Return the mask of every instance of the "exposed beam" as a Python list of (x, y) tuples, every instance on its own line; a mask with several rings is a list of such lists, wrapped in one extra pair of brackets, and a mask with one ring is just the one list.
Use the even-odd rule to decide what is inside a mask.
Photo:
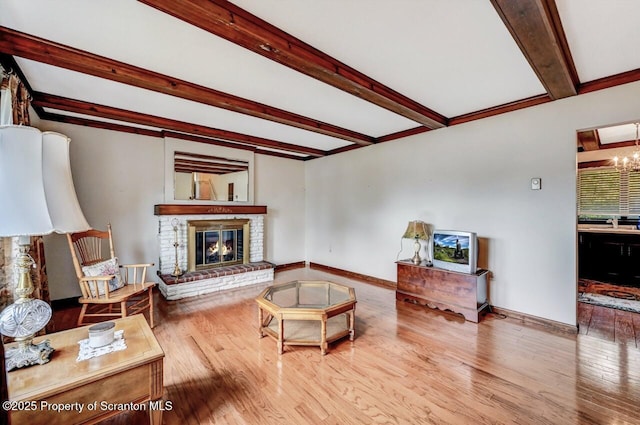
[(551, 98), (558, 99), (576, 95), (579, 81), (554, 0), (491, 0), (491, 2)]
[(376, 143), (379, 143), (391, 141), (417, 134), (420, 134), (431, 130), (424, 127), (417, 127), (397, 132), (382, 136), (376, 139)]
[(635, 140), (628, 140), (630, 141), (625, 141), (610, 143), (602, 144), (601, 143), (599, 148), (600, 150), (604, 149), (608, 149), (623, 148), (635, 146)]
[(301, 156), (263, 149), (258, 147), (221, 141), (220, 140), (187, 134), (170, 131), (163, 131), (164, 136), (190, 141), (235, 148), (236, 149), (241, 149), (253, 151), (254, 153), (297, 160), (305, 160), (316, 157), (307, 154), (307, 156)]
[(577, 133), (578, 137), (578, 146), (583, 148), (583, 151), (589, 151), (596, 150), (600, 149), (600, 143), (599, 136), (597, 130), (588, 130), (586, 131), (580, 131)]
[(134, 86), (166, 94), (268, 120), (343, 139), (357, 144), (368, 145), (372, 143), (372, 137), (256, 102), (168, 76), (67, 46), (0, 26), (0, 52), (32, 60)]
[[(511, 102), (462, 115), (449, 118), (449, 126), (456, 125), (497, 115), (546, 103), (552, 101), (549, 95), (539, 95)], [(640, 81), (640, 69), (636, 69), (580, 84), (578, 90), (578, 95), (600, 90), (602, 90), (621, 85)], [(379, 137), (374, 140), (375, 144), (429, 131), (429, 129), (422, 127), (415, 128), (406, 130)], [(600, 146), (600, 149), (605, 149), (612, 146)], [(336, 151), (332, 150), (327, 152), (328, 156)]]
[(314, 157), (308, 156), (299, 156), (295, 155), (287, 154), (283, 152), (279, 152), (271, 151), (263, 149), (257, 149), (255, 154), (261, 154), (266, 155), (283, 158), (296, 160), (301, 161), (305, 161), (310, 159), (314, 159)]
[(230, 170), (221, 168), (213, 167), (205, 167), (197, 168), (186, 166), (182, 166), (178, 164), (175, 164), (174, 169), (175, 172), (188, 173), (195, 172), (212, 174), (221, 175), (236, 172), (239, 170)]
[(454, 117), (450, 119), (450, 125), (456, 125), (471, 121), (489, 117), (517, 110), (522, 109), (552, 101), (552, 99), (547, 95), (539, 95), (496, 106)]
[(579, 88), (579, 94), (583, 94), (599, 90), (605, 89), (624, 84), (635, 82), (640, 80), (640, 69), (637, 69), (605, 77), (581, 84)]
[(209, 162), (185, 160), (177, 158), (174, 158), (174, 168), (179, 169), (186, 169), (200, 171), (205, 171), (213, 173), (220, 174), (234, 172), (238, 172), (247, 170), (248, 166), (238, 166), (234, 165), (218, 164)]
[(444, 127), (448, 120), (443, 116), (370, 78), (362, 73), (333, 58), (226, 0), (185, 0), (177, 2), (173, 0), (138, 0), (148, 5), (281, 64), (412, 120), (430, 128)]
[(166, 131), (157, 131), (119, 124), (110, 123), (78, 117), (74, 117), (51, 113), (43, 110), (43, 114), (40, 117), (41, 119), (83, 126), (110, 130), (161, 138), (167, 136), (195, 142), (251, 151), (257, 154), (280, 157), (297, 160), (305, 160), (315, 157), (309, 156), (300, 156), (288, 154), (262, 149), (252, 146), (213, 139)]
[(345, 152), (360, 148), (362, 147), (357, 145), (353, 144), (355, 145), (350, 145), (334, 149), (327, 152), (327, 156)]
[(247, 161), (235, 160), (222, 157), (187, 152), (175, 151), (174, 154), (176, 158), (187, 160), (196, 159), (202, 159), (202, 162), (213, 162), (217, 163), (234, 164), (246, 167)]
[(265, 147), (315, 156), (325, 156), (324, 151), (243, 134), (165, 118), (82, 101), (36, 92), (34, 94), (33, 104), (45, 108), (49, 108), (132, 123), (184, 133), (216, 138), (233, 142)]
[(613, 164), (611, 160), (596, 160), (598, 161), (594, 161), (584, 162), (578, 163), (578, 167), (579, 169), (590, 168), (598, 167), (613, 166)]
[(161, 131), (147, 129), (131, 126), (95, 120), (91, 120), (86, 118), (69, 116), (45, 111), (40, 107), (43, 111), (39, 116), (40, 119), (70, 124), (79, 125), (87, 127), (103, 129), (147, 136), (162, 138), (163, 136)]
[(257, 151), (257, 147), (247, 145), (234, 143), (205, 137), (187, 134), (166, 130), (162, 132), (163, 137), (170, 137), (178, 139), (200, 143), (208, 144), (227, 147), (255, 152)]
[(195, 142), (221, 146), (237, 149), (252, 151), (258, 154), (297, 160), (305, 160), (315, 157), (309, 156), (300, 156), (262, 149), (252, 146), (185, 134), (167, 131), (157, 131), (145, 129), (137, 127), (94, 120), (85, 118), (68, 116), (47, 112), (43, 110), (43, 114), (39, 116), (41, 119), (83, 126), (110, 130), (161, 138), (167, 136)]

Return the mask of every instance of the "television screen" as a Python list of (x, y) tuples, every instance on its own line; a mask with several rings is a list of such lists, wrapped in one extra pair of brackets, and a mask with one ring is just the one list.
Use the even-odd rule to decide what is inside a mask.
[(477, 257), (477, 237), (475, 233), (471, 232), (451, 230), (434, 230), (432, 241), (433, 264), (435, 267), (471, 274), (476, 273)]
[(436, 234), (434, 236), (434, 259), (453, 263), (464, 264), (469, 264), (469, 248), (470, 238), (467, 236), (447, 234)]

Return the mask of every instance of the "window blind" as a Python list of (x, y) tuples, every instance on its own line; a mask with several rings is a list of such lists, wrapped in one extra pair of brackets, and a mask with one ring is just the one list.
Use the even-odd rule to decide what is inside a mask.
[(640, 172), (617, 171), (609, 166), (600, 168), (578, 169), (578, 214), (583, 215), (640, 215)]

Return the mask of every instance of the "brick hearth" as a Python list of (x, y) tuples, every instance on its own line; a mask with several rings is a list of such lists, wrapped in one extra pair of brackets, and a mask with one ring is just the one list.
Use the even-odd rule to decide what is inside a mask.
[(161, 280), (159, 288), (164, 297), (168, 300), (175, 300), (187, 297), (196, 296), (263, 282), (273, 280), (274, 266), (272, 263), (262, 261), (260, 262), (228, 266), (212, 269), (193, 272), (188, 272), (178, 277), (165, 274), (158, 275)]

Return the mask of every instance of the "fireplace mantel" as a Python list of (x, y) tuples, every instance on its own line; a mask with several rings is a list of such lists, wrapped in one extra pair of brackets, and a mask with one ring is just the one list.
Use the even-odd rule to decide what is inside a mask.
[(165, 215), (193, 215), (238, 214), (267, 214), (267, 206), (228, 205), (197, 205), (175, 204), (158, 204), (154, 206), (154, 215), (158, 216)]

